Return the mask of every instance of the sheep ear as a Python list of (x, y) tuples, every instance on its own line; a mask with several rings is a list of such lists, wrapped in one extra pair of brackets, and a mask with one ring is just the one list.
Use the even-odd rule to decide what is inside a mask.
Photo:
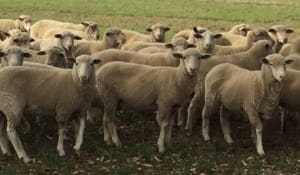
[(55, 38), (63, 38), (63, 35), (61, 34), (55, 34), (55, 36), (54, 34)]
[(152, 32), (152, 29), (150, 28), (146, 28), (147, 33), (148, 32)]
[(7, 32), (3, 32), (3, 33), (6, 37), (10, 37), (11, 35)]
[(30, 42), (34, 42), (35, 40), (32, 38), (30, 38)]
[(197, 27), (193, 27), (193, 31), (196, 33), (198, 33)]
[(19, 42), (19, 39), (15, 39), (12, 41), (16, 42)]
[(82, 38), (80, 36), (76, 35), (74, 35), (74, 39), (77, 40), (81, 40)]
[(214, 35), (214, 38), (218, 39), (216, 38), (221, 38), (222, 36), (222, 34), (218, 33)]
[(285, 61), (286, 64), (290, 64), (290, 63), (294, 62), (294, 60), (290, 58), (287, 58)]
[(172, 54), (175, 58), (179, 58), (182, 59), (183, 57), (184, 56), (180, 53), (174, 53)]
[(75, 63), (76, 61), (76, 59), (72, 57), (68, 57), (70, 58), (67, 58), (67, 61), (71, 63)]
[(211, 54), (203, 53), (201, 53), (199, 57), (199, 59), (207, 59), (211, 57)]
[(24, 19), (25, 18), (19, 17), (18, 20), (23, 21)]
[(101, 62), (102, 61), (98, 59), (94, 59), (92, 62), (93, 66), (95, 64), (100, 64)]
[(265, 58), (261, 58), (261, 63), (265, 64), (269, 64), (269, 60), (264, 57)]
[(166, 48), (170, 48), (168, 49), (174, 48), (174, 45), (171, 43), (166, 43), (165, 46)]
[(293, 33), (294, 31), (294, 30), (289, 28), (289, 29), (286, 30), (287, 33)]
[(270, 28), (269, 27), (268, 32), (275, 34), (276, 32), (277, 31), (273, 28)]
[(165, 31), (169, 31), (171, 29), (169, 27), (165, 27), (164, 30)]
[(46, 55), (46, 51), (40, 51), (35, 54), (39, 55)]
[(27, 52), (23, 52), (22, 55), (24, 57), (32, 57), (32, 55), (31, 54)]
[(241, 29), (240, 27), (240, 31), (246, 32), (249, 31), (249, 28), (246, 27), (242, 27)]
[(196, 48), (196, 45), (194, 44), (189, 44), (188, 43), (187, 48)]
[(199, 33), (194, 33), (193, 37), (194, 36), (196, 38), (203, 38), (203, 36)]
[(85, 26), (89, 26), (89, 23), (87, 21), (84, 21), (80, 23)]

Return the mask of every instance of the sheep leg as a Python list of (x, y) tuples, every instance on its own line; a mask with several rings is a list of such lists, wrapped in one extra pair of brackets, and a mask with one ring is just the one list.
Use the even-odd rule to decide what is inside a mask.
[(280, 117), (281, 125), (281, 129), (280, 127), (281, 134), (284, 134), (285, 126), (285, 117), (287, 114), (287, 110), (285, 108), (281, 107), (280, 108), (280, 113), (281, 113)]
[(159, 107), (159, 109), (157, 117), (157, 121), (160, 127), (160, 134), (157, 142), (158, 146), (159, 153), (163, 153), (165, 150), (166, 133), (166, 132), (168, 125), (168, 120), (170, 113), (170, 109), (166, 109), (166, 107)]
[(112, 141), (117, 147), (121, 147), (121, 143), (118, 136), (116, 127), (115, 122), (115, 118), (114, 120), (116, 113), (116, 107), (113, 107), (109, 109), (105, 108), (103, 119), (104, 136), (104, 140), (109, 144), (109, 139), (113, 140)]
[(74, 137), (77, 138), (78, 136), (79, 129), (80, 125), (80, 119), (74, 119), (73, 121), (72, 119), (72, 124), (74, 132)]
[(255, 125), (256, 136), (257, 140), (256, 138), (256, 143), (257, 153), (261, 156), (263, 156), (265, 154), (263, 149), (262, 140), (263, 122), (262, 124), (261, 118), (260, 120), (257, 116), (256, 118)]
[(178, 119), (177, 126), (180, 127), (184, 124), (184, 120), (188, 117), (187, 116), (188, 103), (184, 105), (178, 109)]
[(231, 139), (230, 129), (230, 125), (228, 119), (230, 115), (230, 111), (228, 111), (222, 104), (220, 111), (220, 120), (221, 126), (224, 136), (225, 141), (229, 144), (232, 144), (233, 142), (232, 137)]
[(190, 102), (187, 112), (188, 114), (186, 123), (185, 130), (189, 130), (192, 134), (192, 130), (195, 124), (195, 122), (197, 118), (197, 114), (199, 114), (203, 108), (204, 104), (203, 99), (205, 98), (200, 94), (204, 94), (196, 91), (193, 97)]
[(172, 130), (174, 123), (176, 111), (175, 109), (169, 117), (168, 122), (168, 126), (166, 132), (166, 138), (165, 143), (169, 145), (170, 143), (171, 145)]
[(74, 151), (79, 151), (81, 146), (83, 142), (83, 138), (85, 125), (85, 115), (84, 117), (80, 117), (79, 122), (79, 126), (76, 139), (75, 146), (73, 148), (76, 150)]
[(20, 140), (18, 135), (16, 131), (16, 121), (9, 119), (7, 121), (7, 132), (9, 139), (11, 142), (16, 152), (19, 159), (21, 159), (23, 158), (24, 163), (29, 163), (31, 160), (27, 155)]
[(2, 153), (5, 155), (11, 156), (12, 154), (10, 149), (9, 148), (9, 142), (6, 130), (5, 129), (5, 122), (3, 117), (0, 117), (0, 145)]
[(256, 134), (256, 129), (254, 125), (252, 125), (251, 128), (251, 137), (253, 141), (253, 143), (255, 143), (256, 145), (257, 141), (256, 143), (257, 139)]
[(66, 129), (66, 125), (65, 122), (59, 122), (58, 125), (58, 139), (57, 150), (59, 154), (60, 157), (65, 156), (64, 146), (63, 145), (65, 134)]
[(210, 123), (209, 119), (210, 115), (206, 106), (207, 105), (205, 105), (202, 112), (202, 134), (205, 141), (209, 141), (210, 140), (209, 131), (209, 124), (210, 126), (209, 122)]

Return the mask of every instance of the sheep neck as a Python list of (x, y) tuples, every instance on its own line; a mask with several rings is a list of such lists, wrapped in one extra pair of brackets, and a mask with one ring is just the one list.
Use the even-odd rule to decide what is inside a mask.
[(270, 66), (266, 65), (262, 65), (261, 72), (261, 92), (257, 102), (259, 111), (264, 115), (261, 116), (265, 119), (269, 119), (277, 108), (279, 104), (279, 98), (282, 85), (282, 84), (273, 78), (272, 72)]

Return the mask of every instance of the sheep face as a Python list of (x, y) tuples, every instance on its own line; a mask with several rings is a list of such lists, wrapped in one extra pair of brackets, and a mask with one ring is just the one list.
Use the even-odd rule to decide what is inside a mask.
[(269, 36), (268, 32), (264, 29), (263, 29), (257, 28), (259, 29), (255, 29), (249, 32), (248, 35), (250, 35), (250, 39), (253, 43), (254, 42), (261, 40), (269, 40), (274, 42), (274, 40)]
[(8, 40), (9, 38), (9, 43), (7, 44), (12, 45), (13, 45), (25, 48), (29, 48), (28, 49), (32, 46), (31, 45), (30, 43), (34, 41), (29, 35), (27, 32), (21, 32), (17, 33), (18, 32), (14, 33), (7, 38)]
[(25, 15), (21, 15), (18, 19), (20, 23), (20, 27), (19, 25), (20, 30), (21, 30), (25, 32), (29, 32), (32, 24), (32, 20), (30, 16)]
[(272, 74), (273, 78), (278, 81), (281, 82), (282, 80), (286, 75), (286, 64), (289, 64), (293, 62), (293, 60), (289, 58), (286, 58), (286, 59), (282, 56), (278, 54), (273, 54), (261, 59), (262, 63), (268, 65), (270, 67)]
[(46, 59), (45, 60), (44, 64), (53, 66), (57, 67), (66, 68), (67, 66), (65, 50), (60, 47), (55, 46), (45, 51), (40, 51), (36, 54), (39, 55), (47, 55)]
[(275, 39), (281, 44), (286, 44), (288, 40), (288, 36), (289, 34), (294, 32), (293, 29), (287, 28), (286, 26), (282, 25), (276, 25), (272, 27), (268, 30), (274, 39)]
[(177, 38), (171, 43), (169, 43), (165, 44), (165, 47), (171, 49), (173, 53), (174, 52), (181, 52), (189, 48), (195, 48), (196, 46), (196, 45), (188, 43), (187, 40), (186, 40), (183, 38)]
[(69, 32), (64, 32), (60, 34), (55, 34), (55, 38), (59, 39), (58, 40), (58, 41), (65, 51), (66, 52), (66, 56), (68, 57), (72, 57), (74, 58), (73, 52), (74, 46), (74, 40), (81, 40), (81, 37), (80, 37)]
[(72, 63), (74, 63), (73, 70), (74, 71), (76, 72), (76, 76), (77, 76), (81, 84), (86, 84), (92, 82), (90, 81), (94, 81), (95, 75), (95, 70), (94, 66), (95, 64), (99, 64), (101, 61), (97, 59), (93, 59), (91, 56), (87, 55), (80, 55), (82, 56), (78, 56), (76, 59), (72, 58), (68, 58), (68, 62), (69, 61)]
[(180, 53), (173, 53), (173, 56), (181, 59), (181, 63), (184, 67), (184, 68), (188, 74), (189, 75), (191, 76), (196, 75), (200, 65), (200, 59), (206, 59), (210, 57), (212, 55), (204, 53), (200, 53), (197, 49), (194, 48), (190, 48)]
[(120, 29), (116, 28), (109, 28), (105, 33), (106, 37), (106, 41), (111, 47), (112, 48), (120, 48), (123, 43), (124, 43), (126, 38), (124, 34)]
[(89, 21), (85, 21), (80, 23), (85, 26), (85, 32), (92, 38), (96, 40), (98, 40), (100, 36), (99, 31), (98, 24), (94, 22)]
[(152, 27), (146, 29), (146, 31), (151, 32), (152, 37), (154, 38), (154, 42), (164, 42), (165, 40), (165, 33), (170, 30), (170, 28), (162, 25), (160, 24), (155, 24), (151, 26)]
[(8, 47), (2, 51), (0, 51), (0, 57), (2, 57), (2, 58), (1, 62), (5, 64), (7, 66), (19, 66), (23, 65), (24, 56), (25, 57), (31, 57), (31, 54), (25, 51), (21, 48), (16, 46), (11, 46), (9, 47)]
[(206, 51), (209, 52), (213, 50), (215, 46), (215, 43), (217, 39), (222, 37), (222, 34), (212, 32), (208, 31), (205, 32), (200, 34), (201, 33), (195, 33), (194, 36), (196, 39), (197, 44)]

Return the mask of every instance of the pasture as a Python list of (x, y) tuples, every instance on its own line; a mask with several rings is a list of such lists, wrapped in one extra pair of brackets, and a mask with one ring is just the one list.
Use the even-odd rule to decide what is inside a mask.
[[(74, 141), (72, 133), (69, 134), (70, 138), (65, 143), (67, 157), (59, 158), (56, 151), (57, 135), (57, 125), (53, 119), (43, 119), (40, 127), (33, 122), (30, 133), (20, 134), (21, 139), (30, 157), (34, 158), (34, 162), (28, 165), (23, 164), (16, 156), (12, 159), (7, 159), (0, 155), (0, 174), (8, 175), (23, 174), (43, 175), (50, 174), (161, 174), (268, 174), (300, 174), (300, 136), (296, 129), (293, 118), (287, 121), (287, 130), (285, 135), (280, 134), (279, 116), (274, 116), (266, 125), (264, 132), (264, 144), (266, 156), (260, 158), (257, 154), (250, 137), (250, 124), (244, 120), (232, 122), (232, 133), (235, 143), (233, 147), (229, 147), (224, 141), (217, 116), (212, 123), (212, 140), (209, 144), (204, 142), (201, 133), (201, 124), (197, 123), (193, 137), (188, 137), (182, 128), (174, 128), (172, 144), (164, 155), (159, 155), (157, 149), (156, 142), (159, 131), (154, 114), (137, 113), (131, 111), (118, 113), (119, 135), (123, 145), (123, 149), (117, 149), (113, 146), (106, 145), (103, 140), (102, 122), (99, 117), (95, 123), (87, 123), (83, 144), (80, 154), (75, 154), (72, 148)], [(31, 0), (0, 0), (0, 18), (15, 18), (21, 14), (30, 15), (35, 21), (41, 19), (52, 19), (77, 23), (86, 20), (99, 22), (101, 37), (106, 27), (115, 26), (126, 29), (130, 29), (144, 33), (145, 28), (157, 22), (168, 25), (171, 29), (167, 36), (167, 42), (178, 31), (200, 25), (208, 28), (213, 31), (226, 31), (232, 26), (239, 23), (247, 23), (254, 27), (267, 27), (277, 24), (282, 24), (292, 27), (295, 31), (295, 36), (300, 34), (300, 2), (296, 0), (199, 0), (138, 0), (66, 0), (62, 1), (56, 0), (47, 1)]]

